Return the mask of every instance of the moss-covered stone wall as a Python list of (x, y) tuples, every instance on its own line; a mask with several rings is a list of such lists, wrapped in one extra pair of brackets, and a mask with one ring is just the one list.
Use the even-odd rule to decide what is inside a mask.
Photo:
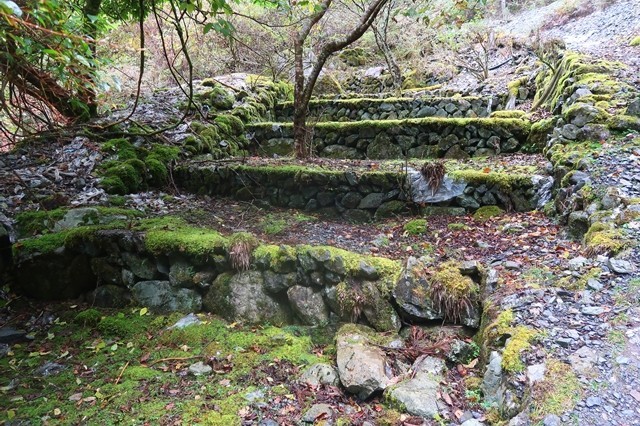
[[(499, 108), (499, 99), (495, 97), (461, 97), (445, 98), (441, 97), (411, 98), (397, 98), (375, 99), (370, 98), (356, 99), (340, 99), (334, 100), (320, 99), (309, 101), (309, 116), (320, 121), (355, 121), (434, 117), (449, 118), (467, 118), (488, 117), (491, 113)], [(293, 121), (293, 101), (276, 104), (274, 121), (283, 122)]]
[[(225, 237), (214, 231), (190, 226), (175, 218), (138, 221), (131, 229), (114, 226), (101, 228), (85, 227), (28, 239), (14, 246), (13, 289), (18, 293), (43, 300), (81, 298), (103, 307), (144, 306), (159, 312), (179, 311), (188, 312), (209, 311), (231, 320), (252, 323), (286, 323), (299, 322), (309, 325), (318, 325), (338, 320), (349, 320), (352, 314), (340, 300), (340, 290), (353, 292), (365, 285), (370, 291), (365, 305), (375, 310), (368, 322), (379, 330), (398, 330), (400, 326), (399, 316), (391, 305), (391, 290), (400, 276), (402, 265), (398, 261), (357, 254), (330, 247), (260, 245), (251, 234), (235, 234)], [(247, 259), (246, 268), (239, 268), (238, 257)]]
[[(242, 200), (263, 200), (275, 206), (303, 209), (341, 216), (346, 219), (358, 222), (368, 221), (375, 218), (382, 218), (406, 212), (420, 201), (413, 202), (410, 186), (399, 166), (397, 172), (377, 172), (329, 171), (319, 168), (291, 166), (256, 167), (243, 165), (227, 166), (218, 164), (210, 166), (198, 165), (180, 166), (174, 172), (174, 179), (177, 185), (189, 191), (201, 194), (230, 196)], [(535, 208), (536, 189), (531, 176), (466, 170), (452, 172), (452, 177), (462, 185), (459, 191), (446, 198), (435, 198), (432, 205), (453, 207), (462, 213), (487, 205), (498, 205), (509, 210), (526, 211)]]
[[(326, 122), (316, 124), (313, 128), (313, 149), (319, 156), (333, 158), (368, 159), (400, 159), (406, 156), (412, 158), (450, 158), (461, 159), (476, 156), (488, 156), (500, 153), (510, 153), (518, 151), (525, 146), (531, 126), (529, 120), (496, 118), (460, 118), (456, 119), (434, 118), (417, 119), (345, 122)], [(291, 124), (273, 123), (261, 123), (247, 126), (247, 131), (251, 133), (260, 153), (268, 155), (272, 154), (285, 155), (292, 152), (293, 142), (293, 130)]]

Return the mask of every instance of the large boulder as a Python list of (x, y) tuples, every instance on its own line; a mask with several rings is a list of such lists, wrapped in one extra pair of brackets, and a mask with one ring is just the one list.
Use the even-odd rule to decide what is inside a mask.
[(348, 392), (355, 394), (362, 399), (368, 398), (375, 392), (384, 390), (390, 383), (391, 378), (386, 373), (390, 371), (389, 362), (384, 352), (377, 346), (373, 344), (371, 338), (376, 333), (371, 329), (362, 325), (347, 324), (339, 329), (337, 335), (337, 366), (341, 382)]
[(382, 132), (377, 135), (372, 143), (367, 147), (367, 158), (372, 159), (393, 159), (402, 158), (403, 154), (401, 149), (398, 145), (394, 144), (390, 136), (383, 132)]
[(289, 323), (290, 315), (285, 306), (267, 293), (265, 289), (262, 273), (258, 271), (245, 271), (233, 275), (225, 273), (218, 276), (204, 298), (203, 305), (206, 310), (217, 314), (231, 321), (244, 321), (248, 323), (259, 323), (268, 322), (274, 324)]
[(402, 315), (411, 320), (430, 320), (441, 319), (442, 315), (436, 307), (432, 304), (427, 295), (429, 291), (429, 283), (425, 274), (422, 272), (425, 268), (424, 262), (414, 257), (410, 257), (407, 261), (407, 264), (401, 275), (400, 279), (394, 288), (392, 293), (396, 303), (399, 308)]
[(147, 307), (152, 311), (161, 313), (176, 312), (196, 312), (200, 311), (202, 304), (202, 297), (195, 291), (190, 289), (173, 287), (169, 281), (163, 281), (151, 280), (136, 283), (131, 290), (134, 299), (139, 305)]
[(329, 321), (329, 311), (323, 300), (321, 291), (315, 291), (311, 288), (297, 285), (292, 287), (287, 291), (287, 295), (292, 308), (297, 317), (306, 325), (314, 326), (327, 324)]
[[(477, 265), (470, 269), (465, 263), (446, 262), (435, 267), (426, 263), (422, 260), (410, 257), (392, 293), (401, 315), (411, 320), (429, 320), (442, 319), (463, 324), (475, 328), (479, 327), (481, 313), (479, 302), (480, 287), (478, 283), (482, 279)], [(433, 301), (431, 297), (442, 301), (438, 304)]]
[(449, 177), (445, 176), (439, 188), (435, 191), (429, 186), (427, 181), (423, 175), (418, 171), (408, 167), (407, 174), (408, 182), (411, 200), (416, 203), (421, 204), (438, 203), (448, 201), (462, 195), (467, 185), (465, 182), (459, 182), (455, 181)]
[(444, 379), (445, 364), (441, 359), (432, 357), (417, 360), (412, 369), (415, 373), (413, 377), (398, 384), (390, 387), (385, 390), (385, 396), (393, 405), (402, 405), (408, 414), (427, 418), (433, 418), (438, 414), (440, 409), (445, 407), (444, 403), (439, 401), (438, 394), (439, 382)]

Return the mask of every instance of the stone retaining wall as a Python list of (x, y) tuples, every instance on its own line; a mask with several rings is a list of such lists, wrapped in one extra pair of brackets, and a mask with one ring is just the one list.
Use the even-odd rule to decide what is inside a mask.
[(463, 214), (485, 205), (498, 205), (508, 210), (527, 211), (536, 207), (536, 186), (531, 176), (503, 176), (497, 173), (472, 173), (472, 181), (448, 178), (434, 195), (418, 171), (410, 171), (410, 179), (406, 180), (402, 172), (369, 172), (357, 174), (353, 172), (330, 172), (318, 169), (289, 166), (258, 167), (242, 166), (212, 166), (192, 165), (178, 167), (172, 175), (177, 185), (191, 192), (202, 194), (230, 196), (242, 200), (263, 200), (275, 206), (303, 209), (341, 216), (349, 220), (361, 222), (403, 213), (416, 204), (453, 207), (448, 213)]
[[(228, 320), (256, 324), (278, 324), (299, 323), (316, 326), (338, 321), (364, 322), (380, 331), (399, 331), (402, 317), (416, 322), (443, 319), (444, 314), (425, 297), (415, 300), (414, 293), (425, 294), (427, 284), (420, 274), (413, 274), (414, 270), (427, 267), (414, 261), (404, 274), (400, 262), (387, 259), (361, 255), (330, 247), (290, 246), (259, 246), (249, 254), (251, 261), (249, 270), (235, 271), (231, 257), (233, 236), (227, 240), (213, 231), (188, 227), (184, 232), (169, 225), (146, 233), (129, 230), (93, 230), (70, 237), (56, 249), (42, 253), (16, 249), (14, 290), (31, 297), (48, 300), (82, 297), (96, 306), (104, 307), (145, 306), (155, 312), (212, 312)], [(470, 277), (478, 286), (482, 285), (482, 269), (475, 261), (460, 263), (460, 274)], [(466, 326), (479, 327), (480, 313), (479, 301), (474, 294), (477, 305), (460, 319)], [(169, 236), (158, 240), (152, 233), (167, 232)], [(194, 233), (202, 238), (194, 243)], [(51, 274), (54, 263), (57, 274)]]
[[(431, 98), (406, 98), (313, 100), (309, 104), (309, 117), (321, 121), (355, 121), (434, 117), (449, 118), (465, 118), (487, 117), (499, 107), (499, 99), (495, 97), (468, 97), (448, 98), (435, 97)], [(285, 102), (275, 105), (275, 121), (286, 122), (293, 120), (293, 102)]]
[[(472, 156), (488, 156), (519, 151), (526, 143), (530, 128), (530, 122), (519, 119), (448, 119), (429, 118), (423, 119), (347, 122), (343, 123), (318, 123), (313, 129), (313, 149), (318, 156), (333, 158), (362, 159), (400, 159), (406, 156), (410, 158), (448, 158), (463, 159)], [(247, 131), (251, 133), (258, 146), (258, 151), (263, 155), (287, 155), (293, 152), (293, 130), (291, 125), (278, 123), (260, 123), (247, 126)]]

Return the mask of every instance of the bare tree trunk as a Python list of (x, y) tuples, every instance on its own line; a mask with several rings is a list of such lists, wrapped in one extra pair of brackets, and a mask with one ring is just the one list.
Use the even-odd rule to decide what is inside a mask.
[[(84, 28), (85, 34), (91, 38), (90, 47), (93, 56), (95, 57), (96, 51), (96, 42), (98, 35), (98, 29), (95, 20), (100, 11), (102, 0), (86, 0), (83, 11), (84, 19)], [(87, 106), (91, 115), (97, 115), (97, 109), (96, 94), (94, 88), (92, 87), (86, 89), (86, 92), (83, 97), (87, 99)]]
[(317, 12), (306, 19), (301, 28), (294, 36), (295, 83), (294, 92), (294, 115), (293, 130), (296, 155), (305, 159), (310, 153), (308, 142), (308, 130), (306, 122), (308, 106), (315, 84), (326, 62), (330, 56), (356, 41), (368, 30), (388, 0), (373, 0), (363, 13), (356, 27), (342, 39), (330, 41), (323, 44), (319, 54), (307, 78), (305, 78), (303, 59), (304, 44), (311, 30), (322, 18), (326, 13), (331, 4), (331, 0), (323, 0)]
[(394, 55), (388, 43), (388, 28), (392, 10), (394, 6), (394, 1), (390, 0), (391, 2), (386, 5), (384, 9), (383, 15), (379, 21), (379, 23), (375, 22), (371, 27), (373, 31), (375, 40), (378, 47), (383, 54), (387, 66), (392, 77), (394, 90), (400, 90), (402, 86), (402, 74)]
[(308, 103), (304, 103), (304, 66), (303, 59), (304, 51), (303, 40), (296, 38), (294, 41), (294, 64), (295, 70), (294, 93), (294, 108), (293, 127), (295, 146), (295, 153), (297, 158), (306, 158), (309, 154), (307, 145), (307, 127), (306, 123)]

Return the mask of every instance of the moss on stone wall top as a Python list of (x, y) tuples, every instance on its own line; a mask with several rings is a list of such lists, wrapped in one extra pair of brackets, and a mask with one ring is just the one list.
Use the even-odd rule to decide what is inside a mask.
[(47, 211), (28, 211), (22, 212), (16, 215), (16, 227), (20, 236), (25, 237), (53, 231), (59, 223), (65, 220), (65, 217), (74, 216), (73, 226), (92, 225), (100, 223), (118, 221), (116, 220), (130, 219), (142, 216), (142, 212), (136, 210), (120, 208), (95, 206), (86, 208), (78, 209), (63, 208)]
[[(333, 106), (337, 107), (354, 108), (358, 108), (364, 106), (398, 103), (425, 102), (437, 103), (443, 101), (447, 102), (474, 101), (486, 99), (480, 96), (443, 97), (437, 97), (399, 97), (377, 98), (371, 98), (363, 97), (359, 98), (337, 99), (312, 99), (309, 103), (309, 108), (320, 107), (329, 107)], [(293, 108), (293, 101), (287, 101), (276, 104), (278, 109)]]
[[(531, 126), (530, 121), (521, 119), (511, 118), (450, 118), (429, 117), (425, 118), (416, 118), (397, 120), (365, 120), (348, 122), (323, 122), (317, 123), (314, 127), (325, 131), (346, 132), (353, 132), (364, 128), (383, 129), (392, 129), (404, 126), (410, 127), (421, 126), (436, 128), (443, 128), (453, 126), (457, 126), (461, 127), (472, 126), (500, 129), (516, 132), (523, 134), (528, 134)], [(292, 129), (293, 123), (283, 123), (265, 122), (250, 125), (249, 128), (264, 128), (271, 129), (279, 127), (286, 129)]]
[(481, 170), (453, 170), (450, 174), (454, 179), (463, 181), (475, 185), (484, 184), (495, 185), (505, 192), (509, 192), (517, 188), (526, 187), (530, 187), (532, 184), (531, 175), (514, 173), (494, 172), (490, 172), (486, 173)]

